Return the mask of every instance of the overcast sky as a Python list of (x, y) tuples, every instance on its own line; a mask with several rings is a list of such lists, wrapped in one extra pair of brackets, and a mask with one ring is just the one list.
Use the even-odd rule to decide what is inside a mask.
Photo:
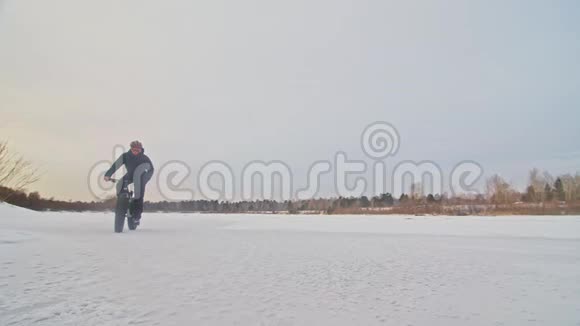
[(353, 159), (365, 158), (359, 146), (361, 130), (373, 121), (389, 121), (401, 134), (400, 152), (393, 160), (434, 160), (446, 168), (464, 159), (477, 160), (487, 172), (498, 172), (515, 183), (524, 184), (528, 169), (535, 166), (559, 173), (580, 171), (580, 1), (346, 1), (342, 0), (242, 1), (158, 1), (0, 0), (0, 139), (8, 139), (12, 147), (45, 171), (42, 180), (30, 189), (62, 199), (91, 199), (86, 180), (91, 166), (101, 160), (111, 160), (113, 146), (140, 138), (157, 167), (170, 160), (183, 160), (195, 170), (210, 160), (223, 160), (238, 168), (252, 160), (284, 160), (300, 175), (313, 161), (331, 159), (336, 151), (345, 151)]

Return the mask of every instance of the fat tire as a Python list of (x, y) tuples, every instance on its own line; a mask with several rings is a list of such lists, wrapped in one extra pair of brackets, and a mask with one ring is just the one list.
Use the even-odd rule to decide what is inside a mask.
[(128, 205), (128, 199), (124, 197), (118, 197), (117, 202), (115, 213), (115, 217), (114, 230), (117, 234), (123, 232), (124, 225), (125, 221), (125, 216), (127, 211)]

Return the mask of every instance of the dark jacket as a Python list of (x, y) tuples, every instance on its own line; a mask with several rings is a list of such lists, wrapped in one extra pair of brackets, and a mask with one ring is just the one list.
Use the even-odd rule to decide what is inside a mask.
[(127, 170), (127, 174), (123, 178), (128, 180), (132, 182), (136, 172), (143, 175), (143, 179), (142, 179), (145, 183), (149, 181), (153, 175), (154, 169), (153, 165), (149, 157), (144, 154), (144, 148), (141, 153), (137, 155), (133, 155), (131, 151), (129, 151), (123, 154), (117, 159), (111, 167), (105, 174), (105, 176), (110, 177), (124, 164)]

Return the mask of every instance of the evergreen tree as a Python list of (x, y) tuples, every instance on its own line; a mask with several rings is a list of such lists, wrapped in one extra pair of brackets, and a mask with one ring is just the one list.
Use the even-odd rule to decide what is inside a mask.
[(536, 202), (537, 200), (537, 198), (534, 186), (530, 185), (529, 187), (528, 185), (526, 192), (522, 198), (524, 202)]
[(385, 193), (381, 195), (380, 200), (383, 204), (387, 206), (391, 206), (394, 204), (394, 200), (391, 194), (389, 193)]
[(435, 197), (431, 194), (430, 193), (427, 197), (427, 201), (428, 203), (432, 203), (436, 202)]
[(551, 186), (547, 183), (546, 183), (544, 191), (544, 193), (546, 201), (552, 201), (554, 197), (554, 194)]
[(408, 201), (409, 197), (409, 196), (403, 193), (402, 193), (399, 199), (399, 202), (403, 203), (407, 201)]
[(367, 196), (362, 196), (360, 199), (360, 206), (363, 207), (368, 207), (370, 206), (370, 202)]
[(566, 198), (563, 184), (561, 179), (559, 178), (558, 177), (554, 183), (554, 191), (556, 198), (560, 201), (565, 201)]

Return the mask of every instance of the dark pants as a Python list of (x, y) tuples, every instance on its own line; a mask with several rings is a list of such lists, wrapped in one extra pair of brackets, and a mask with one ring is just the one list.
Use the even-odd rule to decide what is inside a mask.
[[(136, 219), (140, 219), (143, 211), (144, 196), (147, 182), (143, 178), (134, 183), (134, 187), (133, 200), (132, 204), (129, 208), (131, 211), (131, 215)], [(132, 184), (133, 180), (125, 176), (117, 183), (117, 193), (118, 201), (123, 199), (121, 197), (128, 195), (128, 185)]]

